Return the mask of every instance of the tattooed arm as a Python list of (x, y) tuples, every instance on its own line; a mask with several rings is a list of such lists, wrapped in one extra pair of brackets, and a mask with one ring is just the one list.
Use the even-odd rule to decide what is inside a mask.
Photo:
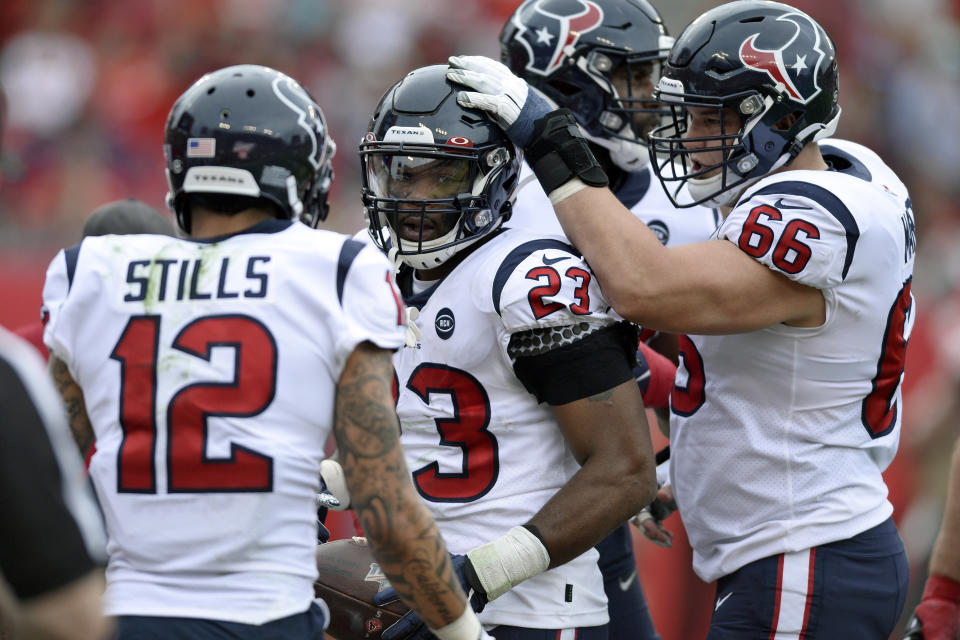
[(341, 464), (344, 470), (353, 508), (359, 518), (380, 566), (404, 602), (415, 610), (430, 628), (438, 629), (454, 622), (464, 613), (466, 606), (465, 596), (452, 569), (446, 547), (433, 519), (414, 489), (399, 441), (399, 427), (391, 392), (393, 370), (390, 353), (367, 342), (359, 345), (349, 358), (338, 383), (334, 429)]
[(82, 456), (86, 456), (94, 440), (94, 433), (86, 409), (82, 390), (73, 378), (64, 362), (56, 356), (51, 353), (49, 363), (49, 369), (66, 408), (68, 416), (70, 430), (80, 450)]

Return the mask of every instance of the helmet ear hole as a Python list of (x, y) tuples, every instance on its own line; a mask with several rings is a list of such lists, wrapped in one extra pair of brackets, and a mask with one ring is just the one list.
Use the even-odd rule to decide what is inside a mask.
[(789, 131), (802, 116), (802, 112), (797, 111), (787, 115), (778, 121), (772, 128), (779, 131)]

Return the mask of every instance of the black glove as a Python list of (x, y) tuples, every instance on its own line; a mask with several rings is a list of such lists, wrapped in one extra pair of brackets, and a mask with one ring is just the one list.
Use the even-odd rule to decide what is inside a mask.
[[(482, 587), (470, 561), (465, 555), (451, 554), (451, 563), (463, 589), (467, 593), (470, 604), (474, 611), (478, 613), (482, 611), (487, 602), (486, 594)], [(428, 640), (435, 637), (416, 613), (412, 610), (405, 614), (395, 623), (385, 630), (381, 636), (382, 640)], [(393, 587), (388, 587), (374, 597), (374, 604), (381, 606), (400, 598)]]

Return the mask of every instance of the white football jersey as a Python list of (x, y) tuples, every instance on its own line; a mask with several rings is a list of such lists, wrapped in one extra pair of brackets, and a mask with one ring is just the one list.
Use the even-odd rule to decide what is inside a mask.
[[(673, 206), (652, 169), (649, 165), (644, 171), (629, 175), (626, 183), (615, 195), (635, 216), (646, 224), (667, 247), (706, 240), (715, 232), (721, 220), (720, 210), (701, 206), (679, 209)], [(554, 212), (552, 205), (529, 166), (524, 164), (521, 173), (516, 199), (508, 226), (534, 229), (545, 234), (565, 236)]]
[[(563, 239), (508, 228), (466, 257), (454, 270), (432, 288), (407, 298), (407, 304), (421, 308), (417, 323), (423, 336), (416, 348), (403, 348), (394, 356), (399, 388), (398, 412), (402, 429), (402, 441), (415, 486), (435, 517), (451, 552), (463, 554), (506, 533), (511, 527), (525, 523), (580, 469), (546, 403), (540, 405), (516, 376), (507, 349), (511, 334), (547, 327), (613, 324), (609, 309), (587, 265)], [(570, 562), (525, 581), (485, 607), (479, 618), (484, 624), (542, 628), (606, 625), (607, 604), (595, 549), (591, 549)]]
[(881, 474), (896, 454), (902, 414), (901, 391), (906, 345), (913, 323), (915, 310), (911, 289), (915, 244), (913, 215), (907, 189), (875, 153), (854, 143), (832, 139), (819, 143), (834, 171), (786, 171), (753, 184), (721, 226), (717, 234), (773, 270), (822, 291), (826, 304), (826, 323), (813, 329), (779, 325), (737, 335), (680, 337), (681, 362), (671, 400), (672, 484), (694, 552), (694, 568), (701, 578), (710, 582), (758, 559), (846, 539), (885, 521), (893, 512)]
[(91, 237), (56, 256), (48, 270), (43, 299), (49, 315), (44, 340), (81, 386), (97, 441), (89, 470), (109, 526), (106, 614), (199, 617), (258, 624), (307, 610), (314, 596), (316, 530), (315, 495), (319, 488), (319, 464), (333, 422), (335, 387), (347, 358), (362, 340), (393, 350), (404, 343), (405, 320), (388, 261), (378, 251), (335, 233), (311, 229), (297, 222), (270, 220), (238, 234), (204, 242), (149, 235)]

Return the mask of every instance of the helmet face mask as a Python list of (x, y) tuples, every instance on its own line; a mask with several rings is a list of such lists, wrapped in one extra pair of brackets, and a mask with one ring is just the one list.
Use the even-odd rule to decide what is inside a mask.
[[(651, 162), (673, 203), (681, 207), (705, 203), (712, 206), (729, 206), (752, 183), (790, 163), (808, 143), (832, 135), (839, 119), (837, 67), (834, 45), (827, 34), (812, 18), (787, 5), (759, 0), (740, 0), (722, 5), (702, 15), (681, 34), (667, 62), (655, 96), (672, 110), (669, 120), (649, 135)], [(709, 122), (706, 112), (713, 112), (716, 126), (694, 126), (690, 123)], [(685, 186), (689, 193), (680, 195)]]
[(658, 80), (662, 62), (667, 56), (673, 41), (668, 35), (658, 12), (645, 0), (579, 0), (563, 3), (552, 0), (527, 0), (514, 13), (500, 34), (502, 61), (559, 107), (569, 108), (575, 115), (588, 139), (608, 150), (612, 161), (624, 171), (638, 171), (647, 165), (646, 136), (665, 114), (664, 108), (650, 98)]
[(512, 195), (517, 183), (521, 154), (499, 128), (480, 113), (465, 109), (456, 102), (456, 88), (445, 79), (446, 66), (437, 65), (416, 70), (392, 87), (383, 97), (363, 142), (360, 146), (362, 191), (370, 235), (378, 247), (385, 251), (395, 251), (401, 261), (417, 269), (430, 269), (440, 266), (457, 253), (497, 230), (510, 215)]
[(288, 76), (270, 68), (254, 65), (237, 65), (206, 74), (183, 93), (173, 106), (167, 120), (164, 144), (169, 188), (168, 203), (176, 213), (180, 227), (190, 232), (189, 193), (226, 194), (264, 200), (276, 210), (278, 217), (301, 220), (314, 227), (327, 216), (327, 196), (333, 177), (331, 161), (337, 147), (328, 134), (323, 112), (302, 86)]

